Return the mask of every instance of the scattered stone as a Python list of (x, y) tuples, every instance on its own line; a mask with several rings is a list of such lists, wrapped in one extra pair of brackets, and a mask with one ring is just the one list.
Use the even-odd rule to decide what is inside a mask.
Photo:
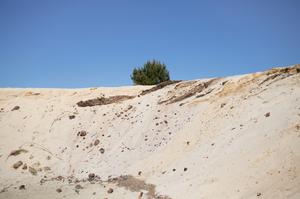
[(12, 156), (16, 156), (22, 153), (27, 153), (28, 151), (24, 149), (17, 149), (19, 150), (14, 150), (10, 153), (8, 157)]
[(187, 168), (184, 168), (184, 171), (187, 171)]
[(76, 134), (82, 137), (86, 136), (87, 134), (87, 132), (83, 130), (77, 133), (79, 134)]
[(139, 171), (138, 173), (139, 177), (142, 173), (142, 171)]
[(75, 189), (83, 189), (83, 187), (79, 184), (78, 183), (75, 187)]
[(25, 163), (22, 168), (24, 170), (28, 169), (27, 168), (27, 164)]
[(95, 174), (94, 173), (90, 173), (88, 176), (88, 180), (91, 181), (93, 181), (95, 178)]
[(50, 158), (52, 157), (48, 155), (46, 158), (48, 160), (52, 159)]
[(108, 193), (110, 194), (113, 193), (113, 189), (111, 188), (109, 188), (107, 192)]
[(20, 106), (16, 106), (12, 109), (10, 110), (12, 111), (19, 110), (20, 108)]
[(37, 170), (35, 168), (31, 167), (29, 167), (28, 170), (32, 175), (37, 175)]
[(69, 119), (74, 119), (75, 117), (75, 115), (71, 115), (70, 114)]
[(61, 193), (63, 191), (61, 190), (63, 189), (59, 188), (55, 190), (57, 191), (55, 192)]
[(263, 116), (268, 117), (270, 116), (270, 112), (268, 112)]
[(223, 103), (219, 106), (222, 108), (227, 104), (225, 103)]
[(262, 194), (261, 193), (257, 193), (257, 197), (261, 196)]
[(97, 146), (100, 142), (99, 138), (98, 140), (97, 138), (94, 142), (94, 146)]
[(104, 148), (100, 148), (100, 150), (99, 151), (103, 154), (105, 152)]
[(215, 144), (216, 143), (212, 143), (211, 146), (214, 146)]
[(17, 169), (24, 163), (21, 161), (16, 162), (14, 165), (13, 163), (13, 168), (16, 169)]
[(177, 170), (175, 168), (171, 170), (174, 172)]
[(50, 171), (52, 169), (48, 166), (46, 166), (42, 169), (45, 171)]
[(25, 185), (20, 185), (19, 188), (19, 190), (25, 190)]

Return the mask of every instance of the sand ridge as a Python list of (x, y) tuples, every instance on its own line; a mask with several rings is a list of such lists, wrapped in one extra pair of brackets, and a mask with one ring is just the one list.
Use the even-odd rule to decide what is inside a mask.
[(263, 72), (230, 77), (171, 82), (156, 86), (135, 86), (115, 88), (59, 89), (18, 89), (4, 88), (0, 90), (0, 198), (140, 198), (164, 198), (168, 199), (203, 198), (300, 198), (300, 64), (288, 67), (276, 68)]

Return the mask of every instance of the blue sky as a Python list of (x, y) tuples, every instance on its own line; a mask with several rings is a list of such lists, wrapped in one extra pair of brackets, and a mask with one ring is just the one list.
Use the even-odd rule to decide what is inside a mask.
[(131, 85), (130, 75), (133, 67), (142, 66), (145, 61), (152, 59), (157, 59), (163, 62), (168, 66), (172, 79), (193, 79), (218, 76), (225, 76), (265, 70), (273, 66), (282, 66), (300, 63), (300, 0), (194, 0), (184, 0), (180, 1), (172, 0), (69, 0), (0, 0), (0, 87), (63, 87), (61, 88)]

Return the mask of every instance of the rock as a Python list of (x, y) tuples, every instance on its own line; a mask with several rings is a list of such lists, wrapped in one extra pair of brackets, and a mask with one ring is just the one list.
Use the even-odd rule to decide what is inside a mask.
[(261, 193), (257, 193), (257, 197), (261, 196)]
[(13, 163), (13, 168), (16, 169), (17, 169), (24, 163), (21, 161), (16, 162), (14, 165)]
[(22, 168), (24, 170), (28, 169), (27, 168), (27, 164), (25, 163)]
[(88, 180), (91, 181), (93, 181), (95, 178), (95, 174), (94, 173), (90, 173), (88, 176)]
[(86, 136), (87, 134), (87, 132), (83, 130), (79, 132), (78, 131), (78, 135), (82, 137)]
[(15, 106), (12, 110), (11, 108), (11, 111), (19, 110), (21, 108), (19, 106)]
[(225, 103), (223, 103), (219, 106), (222, 108), (227, 104)]
[(25, 185), (20, 185), (19, 188), (19, 190), (25, 190)]
[(184, 168), (184, 171), (187, 171), (187, 168)]
[(94, 142), (94, 146), (97, 146), (100, 142), (99, 138), (98, 140), (97, 138)]
[(61, 190), (63, 189), (59, 188), (55, 190), (57, 191), (55, 192), (61, 193), (63, 191)]
[(71, 115), (70, 114), (69, 119), (74, 119), (75, 117), (75, 115)]
[(111, 188), (109, 188), (107, 192), (108, 193), (110, 194), (113, 193), (113, 189)]
[(139, 177), (142, 173), (142, 171), (139, 171), (138, 173)]
[(100, 150), (99, 151), (103, 154), (105, 152), (104, 148), (100, 148)]
[(50, 171), (52, 169), (48, 166), (46, 166), (42, 169), (45, 171)]
[(79, 184), (78, 183), (75, 187), (75, 189), (83, 189), (83, 187)]
[(268, 112), (263, 116), (268, 117), (270, 116), (270, 112)]
[(37, 175), (37, 170), (35, 168), (31, 167), (29, 167), (28, 170), (32, 175)]

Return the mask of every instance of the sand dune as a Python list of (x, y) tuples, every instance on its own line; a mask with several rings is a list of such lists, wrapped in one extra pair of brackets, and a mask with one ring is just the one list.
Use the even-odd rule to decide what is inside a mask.
[(168, 82), (158, 86), (135, 86), (115, 88), (59, 89), (16, 89), (0, 88), (0, 199), (19, 198), (47, 199), (60, 198), (107, 198), (111, 199), (123, 198), (138, 199), (147, 198), (176, 199), (261, 198), (300, 198), (300, 64), (285, 68), (276, 68), (263, 72), (230, 77), (173, 82)]

